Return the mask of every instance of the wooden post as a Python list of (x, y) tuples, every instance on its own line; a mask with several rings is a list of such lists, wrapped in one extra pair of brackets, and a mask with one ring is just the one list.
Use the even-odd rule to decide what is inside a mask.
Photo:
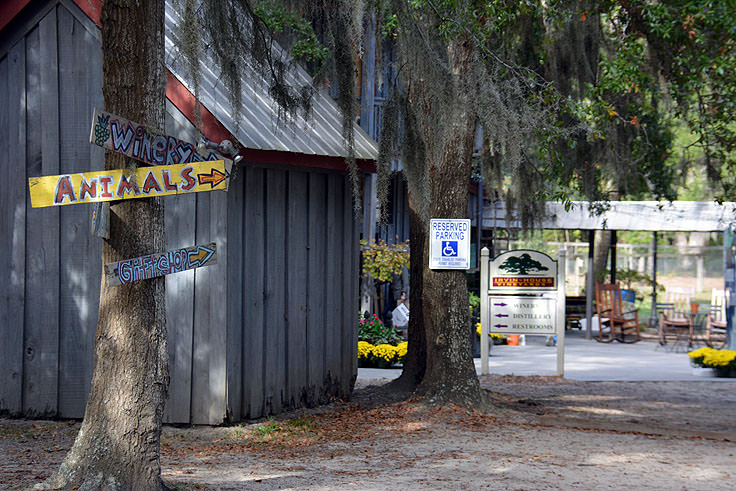
[(586, 298), (586, 327), (585, 340), (592, 340), (592, 306), (594, 291), (594, 273), (593, 269), (594, 255), (594, 244), (595, 230), (589, 230), (589, 245), (587, 267)]
[(658, 237), (657, 232), (653, 232), (652, 251), (652, 300), (652, 307), (649, 320), (649, 328), (656, 328), (658, 322), (656, 309), (657, 297), (656, 287), (657, 283), (657, 259)]
[(564, 350), (566, 326), (565, 327), (566, 295), (566, 290), (565, 285), (566, 279), (566, 250), (563, 248), (558, 251), (558, 278), (557, 301), (557, 375), (564, 378)]
[(489, 295), (488, 291), (489, 283), (489, 250), (486, 246), (481, 249), (480, 264), (480, 304), (481, 332), (480, 336), (481, 358), (481, 375), (487, 375), (488, 371), (489, 343), (488, 344), (489, 328)]

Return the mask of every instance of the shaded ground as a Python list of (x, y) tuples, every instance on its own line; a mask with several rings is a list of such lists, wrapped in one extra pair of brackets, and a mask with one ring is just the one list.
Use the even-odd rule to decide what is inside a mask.
[[(162, 445), (163, 478), (180, 489), (526, 489), (618, 489), (622, 488), (681, 489), (729, 489), (736, 477), (736, 384), (727, 383), (691, 382), (575, 382), (548, 377), (489, 376), (481, 379), (498, 408), (491, 417), (454, 408), (430, 410), (411, 402), (395, 402), (383, 387), (358, 388), (353, 402), (290, 414), (264, 422), (229, 427), (165, 428)], [(63, 457), (80, 425), (75, 423), (0, 419), (0, 489), (18, 489), (46, 478)]]

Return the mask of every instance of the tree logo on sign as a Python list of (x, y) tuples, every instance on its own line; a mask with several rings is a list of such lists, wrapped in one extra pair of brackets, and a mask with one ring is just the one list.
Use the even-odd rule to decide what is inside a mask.
[(543, 265), (538, 261), (532, 259), (530, 255), (525, 253), (520, 256), (509, 257), (504, 263), (499, 266), (499, 269), (513, 274), (526, 275), (531, 273), (547, 271), (549, 268)]

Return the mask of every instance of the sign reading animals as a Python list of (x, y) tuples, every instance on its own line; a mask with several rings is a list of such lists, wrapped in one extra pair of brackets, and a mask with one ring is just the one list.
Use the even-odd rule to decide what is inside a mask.
[[(197, 147), (190, 143), (160, 133), (145, 126), (96, 108), (93, 115), (93, 124), (90, 135), (90, 143), (103, 147), (114, 152), (122, 154), (150, 165), (171, 165), (224, 159), (211, 151), (205, 155), (199, 154)], [(232, 161), (224, 158), (226, 169), (231, 169)]]
[(557, 273), (557, 263), (548, 256), (538, 251), (526, 250), (517, 250), (504, 253), (498, 256), (490, 264), (490, 289), (497, 290), (517, 291), (522, 290), (554, 290), (558, 287), (556, 283)]
[(160, 253), (158, 253), (112, 263), (107, 263), (104, 268), (108, 286), (115, 286), (128, 284), (132, 282), (157, 277), (210, 265), (216, 264), (216, 243), (211, 243)]
[(32, 208), (109, 201), (124, 199), (142, 198), (227, 189), (229, 175), (222, 160), (149, 167), (140, 167), (134, 171), (124, 169), (28, 178)]

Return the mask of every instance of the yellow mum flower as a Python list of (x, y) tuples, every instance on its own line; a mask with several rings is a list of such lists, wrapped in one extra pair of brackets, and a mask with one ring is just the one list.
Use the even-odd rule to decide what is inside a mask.
[(358, 357), (368, 359), (373, 352), (374, 346), (368, 342), (362, 341), (358, 341)]
[(397, 347), (387, 344), (380, 344), (375, 346), (373, 350), (373, 355), (377, 357), (377, 358), (381, 358), (388, 362), (392, 362), (393, 361), (397, 351)]
[(408, 348), (408, 342), (402, 342), (397, 345), (397, 353), (399, 358), (403, 358), (407, 354)]

